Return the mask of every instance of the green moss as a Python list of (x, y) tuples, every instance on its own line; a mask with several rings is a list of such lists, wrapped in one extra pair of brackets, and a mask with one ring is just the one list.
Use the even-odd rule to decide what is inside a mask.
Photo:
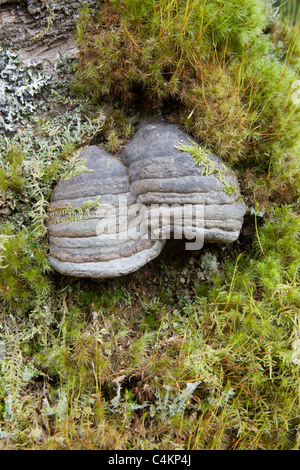
[(13, 146), (8, 147), (2, 158), (2, 168), (0, 168), (0, 191), (5, 191), (12, 190), (10, 191), (20, 192), (24, 188), (25, 184), (23, 163), (24, 157), (23, 151), (21, 146)]
[(18, 231), (15, 226), (6, 224), (0, 228), (1, 252), (0, 290), (2, 299), (12, 312), (22, 313), (31, 309), (37, 302), (37, 304), (47, 297), (50, 289), (51, 283), (46, 274), (51, 270), (47, 259), (45, 246), (40, 246), (38, 242), (32, 237), (29, 231), (25, 230)]
[(63, 179), (66, 181), (79, 175), (86, 172), (90, 173), (94, 171), (93, 169), (88, 169), (86, 166), (86, 159), (81, 159), (76, 161), (74, 166), (71, 170)]
[[(5, 359), (0, 361), (0, 441), (4, 448), (41, 449), (216, 450), (287, 450), (299, 448), (299, 303), (299, 148), (294, 143), (297, 112), (290, 104), (290, 83), (295, 84), (296, 45), (290, 55), (288, 31), (281, 31), (282, 46), (278, 47), (274, 26), (270, 26), (268, 36), (261, 31), (266, 19), (253, 13), (261, 12), (262, 2), (178, 1), (162, 2), (130, 2), (108, 2), (88, 28), (83, 24), (92, 20), (92, 13), (84, 9), (79, 29), (83, 85), (106, 97), (107, 120), (99, 110), (99, 104), (68, 94), (69, 78), (61, 93), (54, 88), (41, 109), (41, 115), (32, 119), (24, 131), (18, 130), (9, 143), (4, 134), (1, 143), (1, 176), (0, 211), (3, 219), (0, 234), (0, 342), (5, 342)], [(140, 118), (142, 110), (135, 114), (134, 95), (140, 104), (146, 93), (147, 114), (177, 107), (170, 120), (185, 126), (215, 153), (232, 161), (238, 169), (244, 195), (256, 209), (246, 215), (240, 239), (226, 247), (206, 243), (204, 250), (189, 255), (170, 243), (160, 257), (137, 272), (117, 280), (72, 279), (49, 271), (45, 226), (51, 194), (60, 176), (68, 173), (74, 162), (74, 154), (81, 145), (95, 141), (119, 150), (132, 131), (128, 126)], [(199, 164), (207, 163), (204, 153), (194, 151)], [(90, 200), (81, 210), (91, 210)], [(112, 109), (109, 101), (117, 96)], [(208, 165), (207, 172), (216, 170)]]
[(216, 175), (219, 180), (224, 186), (224, 192), (227, 194), (237, 194), (237, 189), (236, 187), (229, 178), (225, 179), (225, 177), (228, 173), (228, 170), (224, 164), (216, 165), (208, 156), (205, 150), (198, 145), (192, 142), (192, 145), (184, 145), (174, 146), (179, 150), (189, 153), (197, 164), (198, 166), (203, 167), (202, 174), (207, 176), (212, 174)]
[(89, 217), (90, 213), (90, 210), (97, 210), (101, 205), (99, 202), (100, 196), (94, 201), (84, 201), (80, 207), (72, 207), (71, 203), (67, 206), (58, 206), (53, 209), (49, 212), (49, 222), (54, 224), (59, 223), (63, 223), (67, 224), (71, 222), (82, 220), (85, 212)]
[(93, 20), (85, 15), (81, 23), (80, 57), (78, 73), (79, 83), (93, 96), (118, 100), (128, 105), (139, 103), (141, 94), (149, 113), (162, 110), (166, 102), (175, 101), (179, 109), (173, 119), (178, 122), (219, 156), (233, 162), (245, 160), (250, 167), (256, 158), (267, 172), (270, 162), (279, 157), (280, 147), (292, 148), (298, 135), (299, 106), (297, 110), (290, 99), (296, 70), (290, 66), (291, 53), (296, 57), (296, 45), (286, 49), (286, 58), (277, 53), (272, 36), (263, 33), (268, 21), (263, 2), (255, 0), (241, 4), (233, 0), (226, 2), (213, 1), (167, 2), (160, 0), (154, 5), (152, 1), (142, 2), (107, 2)]

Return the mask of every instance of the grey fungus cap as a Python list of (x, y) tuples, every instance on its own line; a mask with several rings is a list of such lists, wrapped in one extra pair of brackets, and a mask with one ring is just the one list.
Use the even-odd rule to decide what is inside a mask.
[[(99, 278), (117, 277), (134, 272), (159, 255), (167, 239), (179, 233), (197, 237), (197, 230), (193, 232), (193, 221), (198, 214), (194, 207), (202, 207), (200, 230), (203, 241), (226, 243), (235, 241), (239, 236), (246, 208), (240, 197), (237, 179), (233, 172), (215, 156), (205, 153), (204, 163), (209, 162), (210, 172), (186, 150), (191, 145), (191, 137), (175, 125), (158, 122), (151, 122), (141, 126), (131, 140), (125, 147), (119, 159), (109, 154), (101, 146), (91, 146), (84, 148), (67, 178), (59, 182), (54, 192), (50, 206), (48, 229), (50, 249), (49, 261), (53, 268), (62, 274), (76, 277)], [(192, 208), (190, 215), (182, 217), (184, 207)], [(190, 232), (184, 225), (191, 226)]]

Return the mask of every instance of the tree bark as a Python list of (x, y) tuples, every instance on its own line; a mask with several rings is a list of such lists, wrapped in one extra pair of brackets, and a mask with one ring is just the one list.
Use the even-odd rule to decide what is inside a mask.
[(91, 0), (81, 1), (60, 0), (56, 2), (49, 0), (0, 0), (0, 47), (17, 51), (24, 66), (34, 63), (41, 63), (55, 65), (61, 57), (72, 57), (76, 56), (77, 50), (75, 38), (75, 30), (76, 20), (83, 3), (92, 6), (99, 2)]

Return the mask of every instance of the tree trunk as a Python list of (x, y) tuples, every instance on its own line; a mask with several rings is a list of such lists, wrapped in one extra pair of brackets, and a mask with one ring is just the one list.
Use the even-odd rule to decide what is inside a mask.
[[(98, 5), (99, 1), (91, 0), (80, 1), (60, 0), (56, 2), (50, 0), (0, 0), (0, 132), (14, 133), (20, 124), (24, 124), (27, 116), (35, 112), (39, 107), (40, 92), (57, 76), (57, 66), (60, 59), (76, 58), (77, 48), (75, 35), (77, 18), (83, 4), (93, 7)], [(0, 145), (2, 138), (0, 134)]]
[(76, 55), (77, 49), (75, 39), (75, 25), (78, 14), (83, 4), (92, 5), (98, 3), (91, 0), (86, 0), (85, 2), (65, 0), (61, 0), (54, 2), (51, 0), (0, 0), (0, 47), (18, 52), (20, 59), (24, 65), (41, 62), (46, 65), (55, 65), (61, 57), (72, 57)]

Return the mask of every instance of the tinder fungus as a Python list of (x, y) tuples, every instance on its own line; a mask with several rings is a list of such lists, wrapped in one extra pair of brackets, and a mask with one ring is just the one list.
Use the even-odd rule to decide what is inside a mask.
[(50, 207), (48, 230), (50, 247), (50, 263), (55, 270), (63, 274), (78, 277), (102, 278), (122, 276), (134, 272), (151, 260), (158, 256), (168, 238), (184, 238), (197, 241), (193, 248), (191, 243), (188, 249), (200, 249), (205, 241), (225, 243), (232, 242), (238, 238), (245, 213), (245, 206), (240, 197), (237, 180), (233, 172), (216, 157), (207, 153), (177, 126), (160, 122), (151, 122), (140, 127), (132, 139), (125, 147), (119, 159), (107, 153), (101, 146), (87, 146), (81, 153), (67, 177), (60, 181), (54, 193)]
[[(132, 192), (137, 198), (137, 202), (146, 206), (161, 205), (168, 205), (175, 212), (180, 212), (180, 207), (189, 205), (194, 207), (203, 208), (203, 232), (204, 240), (212, 242), (232, 242), (238, 239), (246, 208), (240, 197), (237, 179), (234, 173), (216, 157), (198, 149), (198, 155), (194, 158), (189, 152), (179, 149), (188, 147), (197, 151), (192, 138), (175, 125), (160, 123), (150, 123), (141, 127), (129, 142), (121, 156), (123, 163), (127, 166)], [(180, 224), (180, 217), (176, 218)], [(183, 227), (179, 226), (178, 231)], [(161, 227), (162, 232), (165, 227)]]
[(139, 206), (135, 204), (136, 197), (131, 193), (127, 169), (122, 163), (99, 147), (91, 146), (84, 149), (74, 167), (66, 179), (60, 181), (54, 193), (50, 208), (49, 223), (48, 228), (50, 247), (49, 261), (54, 269), (63, 274), (78, 277), (103, 278), (121, 276), (135, 271), (154, 258), (162, 251), (164, 240), (150, 240), (143, 225), (143, 213), (139, 214)]

